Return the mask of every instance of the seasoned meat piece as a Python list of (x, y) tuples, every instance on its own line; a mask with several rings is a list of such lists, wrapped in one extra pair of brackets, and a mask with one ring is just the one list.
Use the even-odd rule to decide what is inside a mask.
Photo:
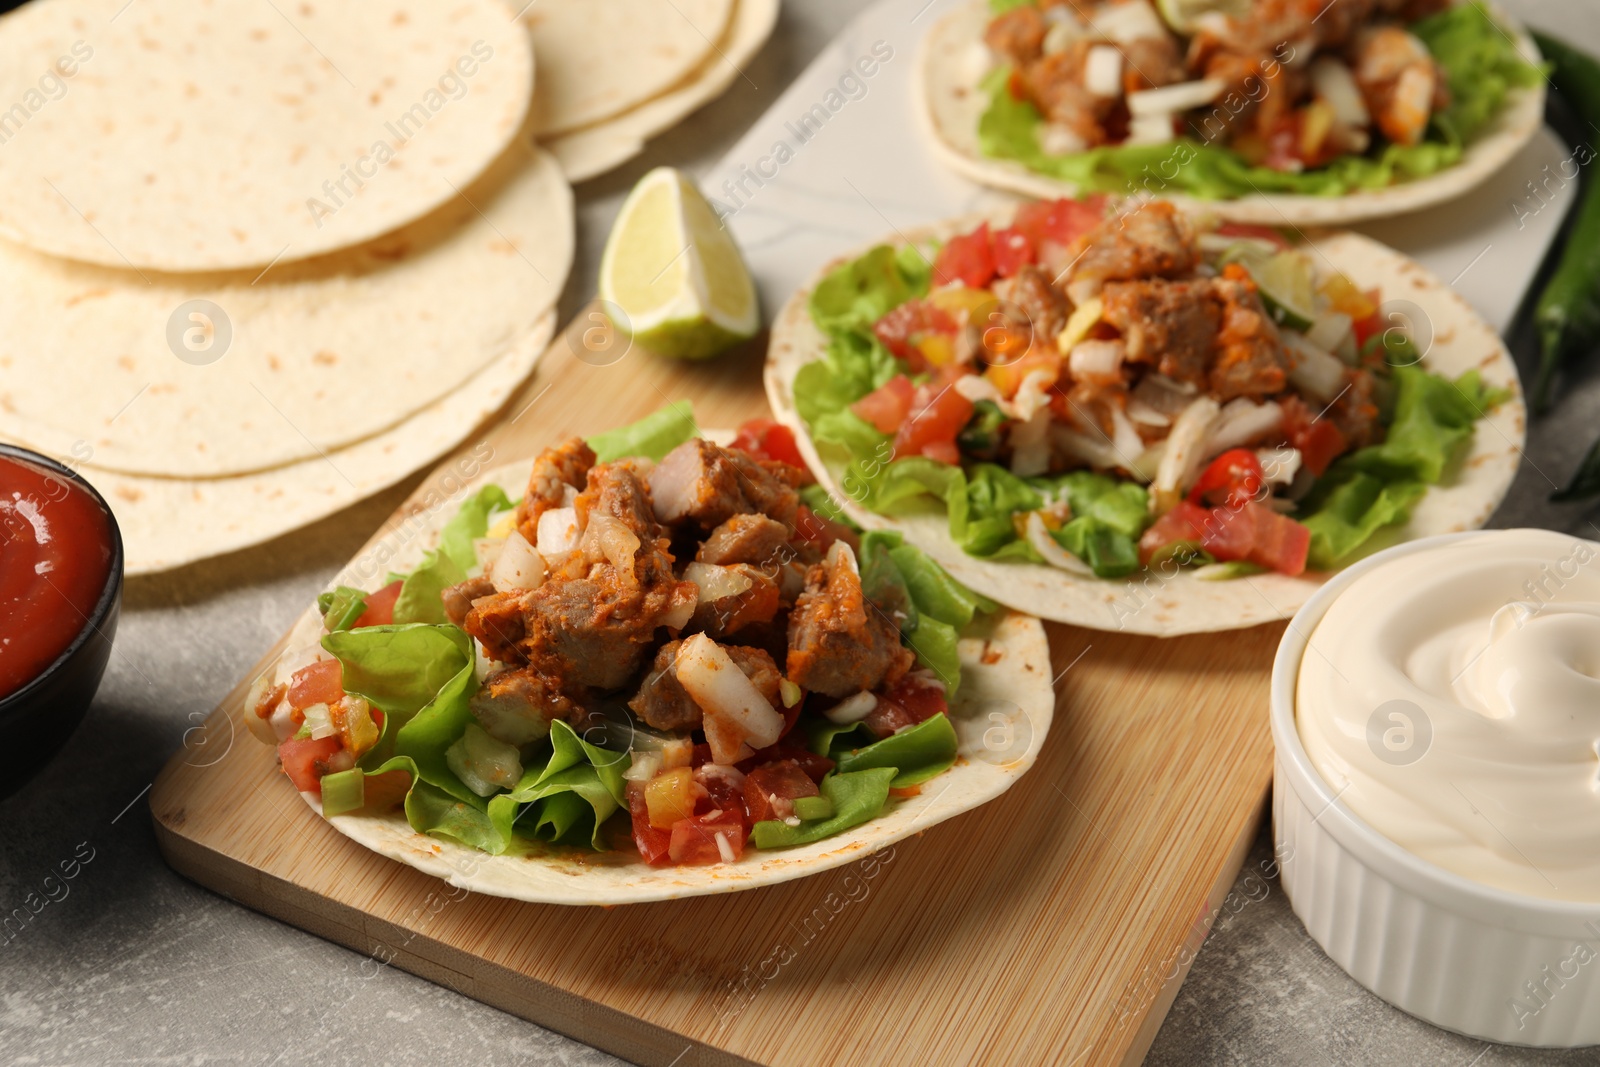
[(1152, 200), (1129, 213), (1108, 219), (1091, 234), (1072, 271), (1066, 290), (1074, 304), (1082, 303), (1098, 294), (1105, 283), (1110, 281), (1147, 279), (1153, 277), (1176, 278), (1191, 272), (1199, 262), (1199, 251), (1193, 230), (1187, 219), (1169, 202)]
[(551, 722), (557, 719), (569, 720), (581, 705), (565, 692), (559, 680), (527, 666), (497, 670), (488, 676), (469, 704), (470, 709), (486, 732), (499, 740), (518, 747), (543, 739), (548, 735)]
[(1123, 78), (1125, 92), (1134, 92), (1179, 83), (1187, 77), (1183, 56), (1175, 39), (1169, 36), (1156, 37), (1144, 37), (1121, 43), (1119, 47), (1125, 59)]
[(1039, 8), (1031, 5), (1023, 5), (1012, 9), (991, 20), (984, 34), (985, 43), (1000, 57), (1016, 66), (1021, 66), (1035, 59), (1040, 55), (1044, 38), (1048, 28)]
[[(681, 640), (673, 640), (659, 649), (638, 694), (629, 703), (629, 707), (651, 727), (663, 730), (684, 730), (699, 727), (703, 711), (689, 696), (676, 677), (674, 667)], [(724, 651), (772, 705), (779, 708), (779, 673), (772, 657), (760, 648), (724, 645)]]
[(702, 631), (715, 638), (735, 633), (747, 626), (771, 621), (780, 609), (781, 597), (777, 568), (765, 568), (747, 564), (734, 564), (728, 568), (750, 579), (751, 586), (741, 593), (698, 604), (690, 623), (690, 628)]
[(786, 665), (788, 678), (805, 689), (840, 698), (898, 680), (909, 669), (913, 656), (901, 645), (898, 626), (865, 598), (854, 554), (842, 543), (836, 543), (823, 563), (812, 566), (807, 575), (807, 585), (790, 616), (788, 633), (789, 645)]
[(625, 685), (641, 665), (654, 644), (656, 631), (677, 608), (693, 605), (698, 597), (693, 583), (668, 581), (653, 585), (639, 585), (625, 582), (610, 565), (597, 565), (590, 578), (550, 581), (523, 596), (527, 633), (519, 645), (526, 660), (574, 683), (605, 691)]
[(1209, 281), (1175, 282), (1159, 280), (1108, 283), (1101, 294), (1104, 320), (1123, 332), (1127, 362), (1153, 364), (1160, 373), (1178, 381), (1207, 388), (1213, 354), (1222, 322), (1222, 307)]
[[(589, 474), (587, 488), (575, 499), (574, 507), (584, 532), (576, 549), (551, 572), (565, 578), (584, 578), (595, 564), (606, 563), (620, 567), (623, 580), (650, 585), (672, 580), (673, 558), (666, 532), (655, 520), (649, 489), (630, 464), (623, 462), (596, 466)], [(638, 541), (630, 559), (618, 560), (616, 547), (630, 534)]]
[(648, 480), (657, 519), (668, 526), (690, 521), (708, 532), (740, 512), (758, 511), (791, 527), (799, 502), (797, 488), (804, 474), (786, 464), (757, 461), (741, 451), (725, 449), (698, 437), (673, 449), (652, 471)]
[(526, 662), (527, 657), (520, 644), (528, 634), (524, 601), (528, 593), (493, 593), (473, 601), (461, 624), (463, 629), (482, 644), (489, 658), (497, 661), (518, 664)]
[(458, 626), (462, 625), (471, 609), (475, 600), (492, 595), (495, 591), (491, 580), (486, 576), (479, 576), (442, 590), (441, 597), (445, 613), (450, 622)]
[(1029, 264), (1021, 268), (1011, 281), (1006, 296), (1006, 302), (1016, 308), (1027, 319), (1037, 343), (1052, 347), (1055, 339), (1065, 327), (1070, 311), (1065, 298), (1052, 284), (1050, 274), (1036, 265)]
[(1209, 374), (1209, 388), (1214, 397), (1223, 402), (1240, 396), (1263, 397), (1282, 392), (1287, 382), (1288, 359), (1275, 326), (1266, 315), (1256, 285), (1242, 268), (1232, 264), (1227, 270), (1227, 276), (1211, 283), (1223, 307), (1222, 327), (1217, 337), (1215, 359)]
[(1373, 395), (1374, 381), (1372, 374), (1364, 369), (1353, 369), (1346, 374), (1348, 388), (1344, 389), (1328, 409), (1327, 416), (1344, 434), (1351, 448), (1359, 448), (1376, 442), (1382, 434), (1382, 428), (1378, 420), (1379, 412)]
[(569, 488), (576, 492), (584, 487), (586, 478), (597, 457), (581, 438), (573, 437), (558, 446), (547, 449), (536, 458), (524, 498), (517, 504), (516, 526), (530, 544), (537, 544), (537, 520), (546, 510), (563, 506)]
[(789, 542), (790, 530), (775, 520), (756, 514), (742, 514), (733, 516), (714, 529), (700, 546), (695, 557), (698, 562), (718, 565), (736, 563), (760, 564), (772, 559)]
[(1107, 137), (1103, 121), (1115, 104), (1114, 98), (1097, 97), (1084, 87), (1084, 69), (1091, 42), (1084, 38), (1073, 42), (1066, 50), (1044, 56), (1020, 69), (1021, 80), (1029, 97), (1047, 121), (1068, 128), (1082, 140), (1086, 148), (1104, 143)]

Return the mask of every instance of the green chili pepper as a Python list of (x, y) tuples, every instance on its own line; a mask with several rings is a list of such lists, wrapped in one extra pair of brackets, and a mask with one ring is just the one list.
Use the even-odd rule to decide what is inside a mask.
[[(1534, 319), (1541, 347), (1541, 362), (1531, 398), (1536, 412), (1547, 409), (1556, 372), (1572, 354), (1589, 349), (1600, 336), (1600, 182), (1586, 181), (1580, 204), (1567, 241), (1555, 269), (1536, 303)], [(1551, 68), (1551, 82), (1585, 126), (1600, 123), (1600, 62), (1554, 38), (1535, 32), (1533, 36)]]

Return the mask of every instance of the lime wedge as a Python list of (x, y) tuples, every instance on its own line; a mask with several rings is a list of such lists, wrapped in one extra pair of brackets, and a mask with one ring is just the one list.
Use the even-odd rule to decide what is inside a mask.
[(672, 168), (664, 167), (647, 172), (628, 196), (605, 246), (599, 278), (599, 295), (620, 310), (625, 321), (614, 323), (647, 349), (674, 358), (705, 360), (758, 333), (760, 318), (754, 284), (732, 238), (700, 192), (687, 177)]
[(1270, 253), (1262, 243), (1242, 239), (1229, 246), (1219, 257), (1222, 264), (1237, 262), (1248, 270), (1258, 286), (1263, 303), (1277, 325), (1301, 331), (1310, 329), (1318, 314), (1313, 264), (1304, 253), (1290, 249)]
[(1173, 31), (1185, 35), (1192, 35), (1200, 27), (1200, 20), (1209, 15), (1244, 17), (1249, 13), (1249, 0), (1156, 0), (1156, 5), (1162, 18)]

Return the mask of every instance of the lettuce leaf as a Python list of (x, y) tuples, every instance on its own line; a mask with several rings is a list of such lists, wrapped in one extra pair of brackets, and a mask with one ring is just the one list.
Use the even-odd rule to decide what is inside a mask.
[(1374, 155), (1340, 157), (1326, 166), (1295, 173), (1252, 165), (1230, 148), (1185, 137), (1164, 145), (1112, 146), (1059, 156), (1045, 154), (1037, 137), (1042, 118), (1031, 103), (1014, 98), (1008, 90), (1009, 68), (998, 68), (981, 83), (991, 102), (979, 122), (980, 149), (988, 157), (1018, 161), (1033, 170), (1092, 191), (1120, 193), (1186, 194), (1203, 199), (1232, 199), (1256, 193), (1279, 192), (1332, 197), (1363, 189), (1373, 189), (1432, 175), (1460, 161), (1464, 145), (1498, 113), (1511, 89), (1536, 83), (1542, 72), (1522, 59), (1509, 38), (1482, 4), (1474, 0), (1415, 23), (1410, 30), (1423, 40), (1444, 70), (1453, 102), (1433, 118), (1427, 137), (1416, 146), (1385, 145)]
[(872, 768), (893, 768), (898, 772), (889, 785), (893, 788), (903, 788), (926, 782), (952, 767), (958, 750), (958, 738), (947, 715), (938, 714), (906, 730), (858, 748), (839, 751), (837, 737), (835, 743), (837, 773), (845, 774)]
[(1318, 508), (1299, 520), (1312, 531), (1307, 561), (1310, 570), (1331, 570), (1341, 565), (1382, 527), (1408, 520), (1413, 505), (1426, 493), (1426, 486), (1419, 482), (1406, 480), (1387, 482), (1371, 474), (1358, 472), (1325, 491)]
[(402, 588), (393, 608), (393, 621), (398, 624), (413, 623), (442, 624), (447, 622), (441, 598), (443, 590), (464, 581), (477, 563), (474, 541), (486, 535), (491, 513), (509, 509), (513, 504), (499, 485), (488, 485), (466, 499), (455, 514), (442, 526), (439, 546), (425, 554), (419, 566), (402, 579)]
[(515, 824), (531, 835), (557, 843), (575, 843), (585, 839), (595, 850), (603, 849), (602, 828), (608, 817), (625, 805), (625, 784), (621, 773), (630, 762), (628, 754), (600, 748), (577, 735), (565, 721), (553, 721), (549, 738), (541, 744), (548, 753), (541, 766), (529, 765), (515, 788), (487, 800), (488, 819), (499, 834), (509, 841)]
[(514, 505), (500, 486), (492, 484), (483, 487), (475, 494), (464, 501), (458, 511), (441, 529), (439, 550), (464, 571), (470, 571), (477, 563), (475, 541), (485, 536), (489, 528), (490, 518), (494, 513), (511, 509)]
[(658, 461), (678, 445), (700, 434), (691, 405), (684, 400), (670, 404), (636, 422), (588, 437), (587, 444), (594, 451), (599, 462), (611, 462), (620, 458), (640, 456)]
[(758, 849), (772, 849), (790, 847), (815, 842), (871, 820), (879, 814), (887, 800), (891, 783), (897, 775), (896, 768), (884, 767), (845, 773), (830, 773), (819, 785), (820, 794), (832, 803), (834, 814), (826, 819), (803, 821), (797, 827), (775, 820), (756, 823), (750, 834)]

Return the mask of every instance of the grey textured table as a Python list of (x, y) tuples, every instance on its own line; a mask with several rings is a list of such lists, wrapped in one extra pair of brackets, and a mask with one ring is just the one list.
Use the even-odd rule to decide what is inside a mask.
[[(143, 799), (148, 783), (185, 736), (415, 484), (415, 479), (322, 523), (256, 549), (128, 585), (123, 622), (106, 682), (85, 725), (62, 753), (22, 794), (0, 804), (0, 916), (43, 898), (49, 902), (21, 928), (0, 934), (0, 1062), (23, 1064), (175, 1063), (350, 1063), (602, 1064), (614, 1058), (396, 970), (361, 967), (365, 958), (230, 903), (175, 876), (158, 856)], [(1265, 830), (1237, 886), (1244, 907), (1220, 922), (1204, 946), (1149, 1056), (1151, 1064), (1597, 1064), (1600, 1051), (1542, 1054), (1494, 1046), (1444, 1033), (1389, 1008), (1355, 984), (1308, 939), (1275, 883), (1259, 874), (1268, 852)], [(773, 41), (729, 94), (653, 144), (647, 158), (580, 189), (579, 257), (561, 307), (568, 316), (591, 295), (600, 247), (623, 195), (646, 169), (661, 162), (703, 172), (862, 5), (858, 0), (790, 0)], [(1600, 375), (1571, 388), (1557, 415), (1534, 426), (1527, 463), (1496, 525), (1539, 524), (1599, 537), (1600, 510), (1546, 505), (1552, 479), (1564, 478), (1600, 422)], [(1591, 1), (1524, 0), (1507, 6), (1600, 52), (1600, 8)], [(76, 855), (81, 867), (71, 881), (44, 880)]]

